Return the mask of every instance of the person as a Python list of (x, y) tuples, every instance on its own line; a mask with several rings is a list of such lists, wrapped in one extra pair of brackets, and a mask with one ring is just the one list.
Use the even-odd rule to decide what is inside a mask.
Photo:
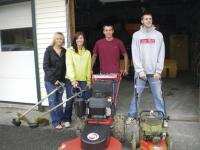
[[(125, 47), (123, 43), (120, 39), (116, 38), (113, 36), (114, 32), (114, 28), (113, 25), (109, 24), (107, 24), (103, 26), (103, 33), (105, 37), (101, 39), (96, 42), (93, 50), (92, 63), (92, 69), (94, 65), (98, 56), (99, 56), (100, 66), (100, 73), (103, 74), (121, 73), (120, 66), (120, 55), (122, 54), (124, 57), (124, 65), (125, 67), (123, 71), (121, 72), (125, 75), (128, 75), (128, 55), (126, 51)], [(113, 86), (114, 90), (113, 91), (114, 99), (118, 98), (116, 94), (117, 88), (118, 83), (115, 79), (113, 82)]]
[[(91, 84), (91, 55), (90, 51), (85, 48), (85, 37), (83, 33), (82, 32), (78, 32), (74, 35), (72, 43), (72, 47), (68, 48), (66, 54), (66, 65), (67, 69), (66, 76), (66, 90), (67, 98), (70, 98), (72, 95), (72, 88), (76, 88), (78, 85), (82, 90), (87, 89), (82, 95), (82, 98), (85, 100), (91, 97), (91, 90), (90, 92)], [(67, 100), (64, 115), (65, 127), (70, 127), (72, 119), (71, 120), (72, 115), (73, 103), (73, 99), (68, 101)]]
[[(132, 54), (133, 62), (135, 70), (136, 85), (138, 94), (138, 102), (136, 105), (135, 97), (135, 93), (129, 109), (128, 114), (127, 124), (131, 123), (136, 116), (136, 109), (139, 105), (140, 101), (140, 98), (145, 86), (145, 85), (148, 80), (154, 99), (154, 101), (156, 109), (164, 113), (164, 104), (162, 96), (161, 85), (161, 80), (160, 82), (161, 74), (163, 69), (165, 54), (165, 46), (162, 33), (158, 32), (160, 31), (155, 30), (155, 26), (151, 23), (153, 22), (151, 13), (144, 13), (141, 18), (141, 20), (142, 26), (141, 26), (139, 31), (138, 31), (133, 34), (132, 43)], [(152, 76), (148, 76), (149, 74), (154, 75)]]
[[(56, 32), (53, 37), (53, 40), (52, 45), (47, 47), (45, 52), (44, 54), (43, 67), (45, 75), (45, 86), (47, 94), (51, 93), (52, 91), (56, 89), (56, 87), (58, 84), (58, 82), (65, 82), (65, 75), (66, 69), (65, 60), (65, 56), (66, 50), (63, 46), (65, 42), (63, 33), (59, 32)], [(54, 127), (58, 129), (61, 129), (62, 127), (61, 123), (63, 118), (63, 107), (61, 106), (54, 110), (55, 111), (50, 112), (50, 116), (52, 121), (53, 128)], [(60, 91), (57, 91), (48, 98), (49, 106), (49, 108), (51, 108), (57, 105), (62, 102), (63, 91), (59, 90)]]
[(96, 42), (93, 50), (92, 63), (92, 69), (94, 65), (98, 56), (99, 56), (100, 66), (100, 73), (104, 74), (111, 73), (120, 73), (120, 55), (121, 53), (124, 57), (125, 63), (125, 67), (124, 72), (127, 76), (128, 72), (128, 56), (125, 48), (123, 43), (120, 39), (113, 37), (114, 31), (114, 29), (112, 25), (108, 24), (103, 26), (103, 34), (106, 36)]

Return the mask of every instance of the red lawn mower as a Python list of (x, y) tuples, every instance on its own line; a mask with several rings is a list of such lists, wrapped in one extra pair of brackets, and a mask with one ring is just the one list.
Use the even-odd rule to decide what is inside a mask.
[(59, 150), (121, 150), (122, 146), (121, 142), (115, 136), (124, 136), (124, 127), (121, 127), (120, 124), (123, 126), (124, 124), (124, 119), (123, 115), (119, 116), (116, 115), (116, 106), (117, 98), (119, 90), (121, 78), (121, 74), (97, 74), (92, 76), (93, 81), (92, 92), (92, 97), (87, 100), (83, 100), (82, 98), (76, 98), (74, 102), (74, 106), (76, 114), (82, 124), (84, 123), (84, 127), (82, 126), (79, 128), (81, 132), (80, 136), (74, 139), (65, 142), (60, 145)]
[[(167, 116), (167, 114), (165, 104), (165, 100), (163, 96), (164, 108), (164, 114), (162, 111), (154, 110), (143, 110), (139, 112), (137, 104), (139, 99), (139, 94), (137, 89), (136, 82), (139, 78), (140, 77), (136, 78), (135, 78), (134, 82), (135, 86), (134, 86), (136, 101), (136, 117), (134, 123), (130, 124), (131, 125), (126, 125), (126, 130), (128, 137), (128, 141), (131, 142), (132, 148), (132, 150), (172, 150), (172, 138), (168, 131), (168, 124), (169, 116)], [(149, 85), (147, 80), (144, 88), (149, 88)], [(153, 75), (151, 74), (147, 74), (147, 77), (153, 77)], [(162, 84), (161, 80), (160, 81)]]

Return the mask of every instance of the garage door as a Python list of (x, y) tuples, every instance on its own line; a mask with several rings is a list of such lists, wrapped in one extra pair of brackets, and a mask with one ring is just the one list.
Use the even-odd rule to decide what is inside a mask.
[(22, 3), (17, 3), (6, 5), (0, 6), (0, 21), (1, 19), (0, 28), (0, 101), (4, 101), (26, 103), (34, 103), (37, 101), (36, 84), (35, 74), (34, 53), (32, 43), (32, 25), (31, 6), (31, 2), (20, 2)]

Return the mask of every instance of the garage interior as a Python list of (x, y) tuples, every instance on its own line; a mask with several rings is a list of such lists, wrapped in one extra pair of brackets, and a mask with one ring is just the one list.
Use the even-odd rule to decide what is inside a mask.
[[(199, 107), (198, 96), (199, 92), (198, 91), (200, 76), (200, 19), (199, 21), (200, 13), (199, 9), (200, 5), (200, 1), (196, 0), (157, 0), (83, 0), (75, 0), (75, 23), (76, 31), (82, 31), (86, 34), (87, 48), (92, 51), (94, 45), (97, 40), (103, 37), (102, 30), (102, 26), (107, 23), (113, 24), (115, 31), (114, 36), (122, 40), (128, 52), (129, 57), (131, 61), (131, 43), (132, 33), (138, 30), (140, 23), (140, 16), (145, 11), (151, 12), (153, 16), (153, 23), (159, 31), (161, 31), (164, 37), (166, 49), (166, 55), (165, 68), (163, 72), (163, 77), (164, 81), (171, 81), (168, 83), (178, 82), (183, 83), (187, 80), (191, 85), (190, 89), (196, 89), (197, 92), (195, 104), (197, 113), (198, 111), (197, 105)], [(131, 64), (130, 64), (130, 76), (131, 80), (134, 72)], [(98, 62), (94, 68), (94, 72), (99, 72)], [(189, 85), (188, 83), (186, 83), (183, 93)]]
[[(196, 140), (192, 139), (193, 135), (199, 128), (195, 130), (195, 122), (200, 120), (199, 90), (200, 74), (200, 10), (199, 12), (200, 5), (200, 1), (196, 0), (117, 0), (75, 0), (75, 23), (76, 31), (82, 31), (86, 34), (87, 48), (92, 51), (94, 45), (97, 40), (103, 37), (102, 30), (102, 26), (107, 23), (114, 24), (115, 33), (114, 36), (122, 40), (127, 50), (130, 60), (131, 58), (131, 45), (132, 33), (139, 29), (140, 23), (140, 17), (143, 11), (151, 12), (153, 16), (153, 23), (164, 36), (166, 51), (165, 69), (163, 71), (163, 91), (165, 98), (167, 112), (171, 119), (170, 126), (170, 130), (174, 133), (176, 149), (191, 149), (195, 144), (198, 145)], [(121, 85), (120, 89), (118, 105), (118, 110), (126, 114), (133, 96), (133, 78), (134, 70), (131, 64), (129, 79), (124, 79)], [(143, 95), (140, 105), (141, 109), (154, 109), (152, 98), (150, 90), (146, 90)], [(99, 65), (97, 62), (93, 71), (95, 72), (99, 72)], [(183, 141), (194, 141), (187, 145)], [(194, 127), (193, 131), (187, 129)]]

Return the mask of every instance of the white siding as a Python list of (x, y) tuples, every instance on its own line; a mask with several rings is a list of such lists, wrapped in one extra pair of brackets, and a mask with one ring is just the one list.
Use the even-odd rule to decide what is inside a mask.
[(0, 30), (8, 29), (19, 28), (32, 27), (31, 7), (31, 2), (23, 2), (19, 3), (13, 4), (8, 5), (0, 6)]
[(67, 11), (66, 13), (67, 7), (65, 1), (66, 0), (35, 0), (36, 21), (36, 27), (37, 39), (38, 51), (39, 71), (40, 76), (41, 96), (44, 97), (46, 96), (46, 92), (44, 86), (44, 77), (43, 64), (43, 60), (44, 54), (46, 47), (50, 45), (52, 41), (53, 34), (56, 32), (62, 32), (65, 36), (67, 42)]

